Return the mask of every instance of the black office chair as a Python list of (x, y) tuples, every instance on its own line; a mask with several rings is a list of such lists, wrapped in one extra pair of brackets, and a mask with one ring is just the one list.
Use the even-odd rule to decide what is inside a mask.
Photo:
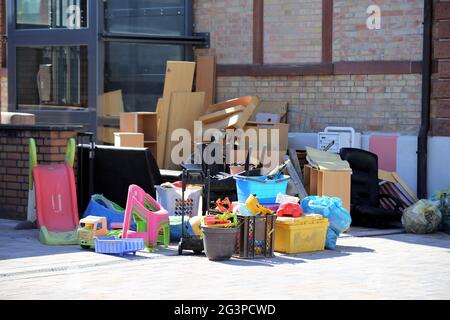
[[(399, 224), (401, 219), (402, 214), (401, 210), (402, 204), (400, 200), (390, 195), (384, 194), (380, 194), (379, 188), (378, 167), (378, 156), (370, 152), (364, 150), (351, 148), (341, 148), (340, 155), (342, 159), (348, 161), (353, 172), (351, 180), (351, 212), (353, 224), (359, 226), (386, 228), (395, 226)], [(380, 199), (386, 199), (393, 203), (394, 210), (383, 209), (380, 205)]]

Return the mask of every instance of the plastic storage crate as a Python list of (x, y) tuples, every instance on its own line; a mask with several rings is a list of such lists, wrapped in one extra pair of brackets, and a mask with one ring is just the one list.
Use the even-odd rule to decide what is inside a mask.
[(268, 176), (251, 177), (243, 176), (239, 176), (239, 175), (234, 177), (236, 181), (237, 193), (239, 202), (245, 203), (248, 197), (253, 194), (256, 195), (260, 204), (275, 204), (277, 195), (279, 193), (285, 194), (287, 190), (288, 184), (290, 177), (285, 175), (281, 176), (277, 179), (271, 180), (266, 180)]
[(276, 224), (275, 251), (278, 252), (291, 254), (295, 254), (307, 252), (322, 251), (325, 249), (326, 236), (329, 223), (328, 219), (324, 218), (320, 215), (316, 214), (312, 214), (296, 218), (282, 218), (278, 217)]
[(105, 237), (95, 237), (95, 250), (97, 253), (108, 254), (118, 254), (122, 256), (126, 253), (131, 253), (136, 254), (136, 251), (143, 250), (145, 247), (144, 240), (139, 238), (140, 239), (121, 239), (117, 237), (113, 236), (109, 236)]
[(277, 216), (275, 215), (268, 215), (264, 216), (238, 216), (240, 227), (237, 237), (236, 246), (234, 257), (246, 259), (261, 258), (268, 258), (274, 256), (275, 220), (276, 222)]

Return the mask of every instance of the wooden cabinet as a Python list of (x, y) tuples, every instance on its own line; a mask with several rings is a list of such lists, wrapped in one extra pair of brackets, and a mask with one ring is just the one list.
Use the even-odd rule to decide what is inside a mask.
[(351, 171), (320, 170), (305, 164), (304, 171), (304, 177), (305, 187), (309, 195), (313, 195), (335, 197), (342, 199), (344, 208), (350, 212), (351, 184)]
[(120, 132), (125, 133), (142, 133), (144, 141), (144, 147), (149, 148), (152, 154), (155, 159), (157, 158), (157, 112), (132, 112), (128, 113), (120, 113)]

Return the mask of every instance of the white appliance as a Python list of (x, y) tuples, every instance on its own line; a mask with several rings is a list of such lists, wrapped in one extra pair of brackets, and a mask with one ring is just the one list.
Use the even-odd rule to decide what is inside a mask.
[(318, 134), (318, 149), (323, 151), (327, 151), (335, 153), (339, 153), (341, 148), (351, 147), (352, 148), (361, 148), (361, 144), (362, 138), (361, 133), (356, 133), (354, 128), (348, 127), (327, 127), (324, 131)]

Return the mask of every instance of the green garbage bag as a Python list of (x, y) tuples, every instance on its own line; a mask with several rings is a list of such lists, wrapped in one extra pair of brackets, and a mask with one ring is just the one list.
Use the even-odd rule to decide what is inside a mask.
[(433, 202), (428, 200), (420, 200), (415, 204), (404, 211), (402, 218), (402, 223), (405, 228), (406, 232), (410, 233), (421, 234), (427, 234), (436, 232), (441, 222), (442, 216), (441, 212)]

